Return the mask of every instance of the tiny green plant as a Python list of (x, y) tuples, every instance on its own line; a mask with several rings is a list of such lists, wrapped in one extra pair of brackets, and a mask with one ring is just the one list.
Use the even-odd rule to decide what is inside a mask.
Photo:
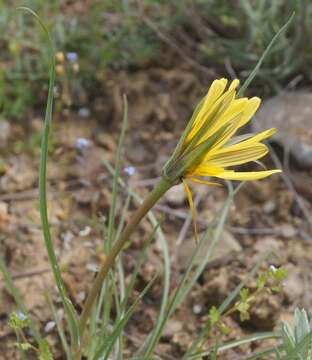
[(222, 314), (221, 315), (216, 307), (212, 307), (209, 312), (211, 327), (216, 326), (220, 329), (221, 332), (227, 332), (231, 331), (226, 326), (222, 320), (222, 319), (228, 316), (233, 313), (238, 312), (241, 321), (249, 320), (250, 316), (250, 311), (252, 307), (256, 300), (257, 296), (264, 292), (280, 292), (282, 289), (282, 283), (287, 277), (287, 271), (284, 267), (277, 268), (279, 269), (272, 268), (260, 274), (257, 279), (257, 285), (256, 289), (252, 293), (248, 288), (244, 287), (239, 291), (239, 299), (235, 302), (233, 306), (228, 308), (227, 311)]

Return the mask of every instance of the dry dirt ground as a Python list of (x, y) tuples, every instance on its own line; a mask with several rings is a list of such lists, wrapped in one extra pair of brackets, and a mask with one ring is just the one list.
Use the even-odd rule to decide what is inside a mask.
[[(167, 70), (156, 68), (130, 74), (102, 74), (105, 85), (90, 107), (91, 115), (74, 110), (54, 117), (51, 152), (48, 164), (49, 211), (53, 237), (64, 280), (73, 302), (79, 308), (98, 264), (101, 260), (102, 228), (101, 223), (108, 213), (111, 200), (111, 176), (103, 165), (103, 159), (113, 163), (122, 115), (122, 93), (127, 92), (130, 107), (128, 132), (122, 164), (123, 169), (132, 165), (135, 171), (133, 175), (122, 172), (124, 179), (142, 196), (148, 192), (160, 173), (162, 165), (169, 155), (196, 101), (205, 91), (190, 68), (182, 66), (176, 70)], [(277, 256), (262, 265), (265, 270), (270, 264), (283, 265), (290, 271), (283, 293), (273, 296), (261, 295), (252, 310), (250, 321), (242, 323), (236, 316), (228, 318), (226, 323), (233, 329), (226, 339), (235, 339), (252, 332), (274, 330), (283, 319), (290, 321), (296, 305), (310, 310), (312, 303), (312, 245), (312, 239), (308, 216), (311, 211), (311, 204), (307, 199), (311, 194), (296, 192), (278, 175), (265, 180), (246, 184), (235, 199), (219, 246), (212, 262), (207, 268), (187, 299), (169, 323), (158, 349), (163, 358), (179, 359), (207, 318), (208, 309), (213, 305), (218, 305), (256, 263), (262, 253), (272, 250)], [(49, 290), (58, 308), (60, 302), (56, 295), (41, 232), (38, 207), (37, 176), (39, 156), (37, 140), (42, 128), (42, 117), (32, 114), (22, 123), (12, 122), (8, 146), (0, 151), (4, 161), (0, 179), (0, 203), (1, 251), (27, 307), (53, 346), (55, 358), (62, 359), (55, 330), (51, 324), (51, 315), (44, 296)], [(162, 224), (169, 244), (172, 261), (172, 287), (174, 287), (185, 266), (191, 249), (195, 246), (192, 226), (189, 222), (189, 210), (183, 190), (179, 186), (161, 200), (155, 211)], [(156, 319), (161, 296), (161, 283), (157, 281), (126, 329), (131, 335), (128, 346), (134, 347), (150, 332)], [(201, 185), (192, 188), (198, 207), (198, 223), (201, 231), (221, 206), (226, 196), (225, 188), (211, 188)], [(8, 314), (16, 308), (0, 277), (0, 359), (16, 359), (14, 335), (7, 325)], [(143, 266), (137, 286), (138, 290), (149, 281), (161, 264), (161, 252), (156, 241), (148, 250), (148, 260)], [(143, 221), (139, 231), (132, 237), (132, 245), (125, 252), (126, 271), (130, 273), (143, 241), (152, 229), (148, 221)], [(258, 348), (255, 344), (222, 356), (223, 359), (238, 359)], [(117, 204), (119, 210), (126, 196), (122, 191)], [(79, 138), (88, 139), (83, 150)], [(256, 285), (251, 281), (248, 285), (252, 288)], [(300, 173), (297, 178), (310, 174)]]

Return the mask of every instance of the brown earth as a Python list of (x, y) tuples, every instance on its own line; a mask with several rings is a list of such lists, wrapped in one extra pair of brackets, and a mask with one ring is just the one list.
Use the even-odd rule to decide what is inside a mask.
[[(49, 214), (53, 237), (64, 280), (73, 302), (79, 308), (101, 259), (102, 230), (100, 225), (108, 214), (111, 199), (111, 177), (103, 164), (103, 159), (113, 164), (122, 116), (122, 94), (127, 93), (129, 104), (129, 127), (122, 164), (123, 168), (130, 166), (136, 167), (134, 175), (130, 176), (123, 172), (124, 179), (143, 197), (160, 174), (162, 165), (170, 154), (194, 105), (205, 90), (191, 68), (182, 64), (177, 68), (169, 70), (154, 68), (133, 73), (99, 74), (99, 82), (105, 84), (90, 106), (91, 115), (85, 119), (73, 110), (54, 117), (51, 153), (48, 164)], [(285, 266), (289, 271), (284, 292), (277, 295), (263, 295), (258, 298), (248, 322), (241, 323), (236, 316), (227, 318), (227, 323), (233, 331), (223, 339), (235, 339), (250, 333), (275, 329), (282, 320), (290, 320), (295, 306), (311, 309), (312, 238), (307, 216), (311, 211), (311, 203), (305, 200), (306, 194), (298, 194), (286, 184), (282, 177), (275, 176), (263, 181), (245, 184), (235, 199), (219, 246), (213, 260), (204, 272), (184, 304), (169, 322), (158, 349), (161, 359), (178, 359), (204, 324), (210, 307), (219, 304), (255, 264), (264, 252), (273, 251), (276, 255), (262, 265), (263, 270), (271, 264)], [(42, 119), (31, 114), (24, 125), (12, 122), (8, 146), (0, 150), (5, 163), (0, 180), (0, 203), (1, 251), (27, 307), (53, 346), (55, 358), (62, 360), (55, 328), (50, 329), (52, 318), (45, 297), (46, 292), (50, 292), (57, 308), (60, 303), (55, 291), (41, 232), (38, 205), (37, 179), (39, 152), (35, 140), (42, 129)], [(172, 288), (176, 283), (195, 244), (191, 223), (182, 233), (182, 228), (189, 217), (189, 210), (183, 190), (177, 186), (155, 208), (156, 215), (163, 220), (163, 228), (169, 244), (172, 261)], [(151, 330), (156, 318), (161, 295), (160, 279), (147, 295), (142, 305), (132, 318), (128, 327), (130, 348), (138, 345)], [(199, 186), (192, 187), (198, 206), (198, 221), (201, 232), (226, 199), (226, 188)], [(7, 325), (8, 314), (17, 308), (0, 279), (0, 359), (17, 359), (14, 334)], [(130, 273), (142, 243), (153, 228), (146, 219), (133, 237), (131, 247), (125, 251), (126, 270)], [(148, 260), (142, 268), (137, 289), (142, 288), (161, 265), (161, 253), (155, 241), (148, 251)], [(222, 356), (222, 359), (238, 359), (256, 350), (257, 345), (253, 344)], [(77, 148), (77, 138), (85, 138), (90, 142), (84, 151)], [(126, 196), (122, 191), (116, 207), (120, 210)], [(252, 288), (256, 285), (252, 280), (248, 286)], [(303, 172), (297, 178), (310, 175)]]

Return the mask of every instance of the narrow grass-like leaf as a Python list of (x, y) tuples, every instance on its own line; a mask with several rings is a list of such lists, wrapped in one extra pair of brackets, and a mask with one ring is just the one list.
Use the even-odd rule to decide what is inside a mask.
[(281, 334), (283, 342), (283, 345), (286, 351), (287, 352), (291, 352), (292, 350), (295, 346), (295, 337), (293, 332), (291, 328), (288, 323), (283, 322), (281, 328)]
[(44, 128), (42, 136), (39, 176), (39, 203), (43, 234), (49, 260), (57, 287), (61, 297), (68, 322), (71, 335), (72, 344), (76, 347), (79, 342), (79, 336), (77, 324), (77, 315), (73, 306), (66, 293), (58, 265), (53, 242), (51, 236), (48, 218), (46, 187), (46, 174), (49, 134), (52, 120), (53, 100), (53, 95), (55, 79), (55, 54), (53, 42), (51, 37), (49, 31), (36, 13), (27, 7), (20, 7), (19, 9), (26, 11), (32, 15), (38, 22), (40, 26), (46, 35), (47, 36), (51, 62), (50, 66), (50, 70), (48, 94), (44, 124)]
[(304, 309), (300, 310), (297, 307), (295, 310), (295, 317), (294, 315), (295, 321), (295, 332), (294, 332), (296, 343), (300, 342), (304, 337), (310, 333), (310, 327), (309, 322), (306, 311)]
[(101, 322), (100, 338), (106, 338), (108, 335), (108, 331), (110, 319), (111, 310), (113, 299), (113, 291), (111, 282), (109, 281), (111, 278), (111, 270), (108, 274), (107, 279), (105, 282), (105, 293), (104, 302), (103, 313), (102, 317)]
[(194, 270), (194, 264), (195, 254), (207, 240), (213, 229), (208, 228), (199, 243), (195, 250), (187, 270), (184, 274), (171, 300), (167, 306), (166, 312), (163, 317), (159, 328), (155, 329), (152, 334), (147, 340), (147, 344), (143, 348), (143, 359), (149, 359), (158, 343), (166, 323), (172, 314), (182, 302), (200, 276), (209, 260), (218, 241), (222, 232), (227, 215), (231, 204), (233, 191), (232, 191), (223, 207), (219, 221), (211, 242), (204, 258), (198, 266)]
[(217, 360), (218, 346), (218, 339), (216, 339), (215, 344), (213, 350), (210, 355), (211, 356), (211, 360)]
[[(115, 295), (116, 300), (118, 303), (118, 308), (120, 313), (119, 317), (123, 315), (125, 309), (121, 306), (125, 298), (126, 294), (125, 274), (123, 264), (123, 254), (121, 253), (118, 257), (116, 262), (117, 268), (118, 277), (119, 291)], [(121, 216), (116, 233), (116, 239), (118, 239), (123, 229), (125, 224), (129, 206), (130, 205), (131, 195), (132, 194), (128, 193), (125, 203), (123, 207)], [(121, 331), (116, 348), (116, 352), (117, 360), (122, 360), (123, 348), (123, 339), (122, 337), (123, 335)]]
[(98, 335), (97, 337), (98, 332), (97, 313), (97, 308), (98, 307), (94, 306), (91, 312), (90, 318), (89, 321), (89, 330), (87, 334), (86, 333), (86, 337), (85, 344), (86, 342), (85, 354), (87, 354), (87, 358), (88, 358), (92, 357), (96, 350), (97, 345), (98, 341)]
[(137, 260), (136, 265), (131, 274), (131, 275), (128, 286), (127, 285), (125, 296), (121, 305), (121, 308), (124, 309), (126, 305), (129, 298), (129, 296), (133, 290), (139, 271), (143, 263), (146, 258), (146, 253), (147, 249), (154, 237), (157, 230), (158, 226), (154, 228), (152, 232), (148, 238), (144, 243), (142, 248), (140, 252), (139, 258)]
[[(153, 226), (157, 228), (156, 232), (163, 255), (164, 266), (163, 283), (163, 291), (161, 304), (159, 314), (155, 328), (158, 332), (159, 328), (162, 327), (163, 320), (165, 317), (166, 312), (168, 303), (169, 292), (170, 280), (170, 260), (167, 242), (163, 232), (159, 226), (158, 222), (152, 211), (149, 211), (147, 215), (150, 222)], [(140, 204), (144, 201), (140, 196), (131, 189), (127, 189), (132, 195), (133, 199)], [(108, 162), (104, 160), (103, 163), (108, 170), (113, 176), (114, 170)], [(127, 188), (127, 187), (123, 180), (119, 176), (119, 183), (123, 188)]]
[(296, 343), (295, 347), (289, 352), (288, 350), (286, 358), (287, 360), (298, 359), (307, 360), (308, 358), (308, 354), (312, 352), (312, 332), (310, 332), (304, 336), (301, 340), (300, 342)]
[(66, 359), (70, 360), (70, 348), (67, 342), (67, 341), (64, 329), (62, 322), (59, 318), (57, 311), (49, 294), (48, 293), (46, 297), (50, 308), (53, 315), (54, 320), (57, 327), (58, 333), (65, 353), (66, 355)]
[[(228, 342), (223, 344), (219, 344), (218, 349), (218, 353), (220, 353), (240, 346), (251, 343), (251, 342), (260, 341), (271, 339), (280, 338), (280, 334), (273, 332), (265, 332), (263, 333), (258, 333), (251, 335), (246, 336), (241, 338), (237, 340), (231, 341)], [(187, 358), (188, 360), (197, 359), (200, 357), (207, 356), (211, 353), (208, 349), (207, 351), (198, 352), (191, 355)]]
[[(88, 352), (90, 358), (92, 358), (94, 355), (99, 342), (99, 337), (97, 333), (97, 327), (100, 322), (100, 318), (103, 308), (104, 301), (106, 297), (105, 295), (107, 286), (109, 286), (107, 281), (103, 284), (99, 298), (96, 304), (96, 308), (95, 315), (90, 318), (90, 335), (92, 343)], [(115, 296), (116, 306), (119, 312), (123, 312), (122, 304), (125, 297), (126, 291), (124, 276), (124, 272), (122, 262), (122, 254), (120, 254), (116, 262), (119, 281), (119, 291), (113, 291), (113, 295)], [(122, 211), (115, 237), (117, 239), (120, 235), (125, 223), (128, 210), (131, 199), (131, 194), (128, 194), (124, 205)], [(121, 338), (118, 342), (118, 354), (122, 354), (122, 343)], [(101, 325), (101, 335), (105, 336), (104, 335), (106, 329)], [(114, 280), (110, 273), (109, 279), (109, 283)], [(118, 355), (120, 359), (121, 355)]]
[[(109, 254), (114, 238), (116, 211), (117, 196), (118, 194), (118, 182), (120, 171), (120, 166), (124, 140), (128, 122), (128, 104), (126, 96), (124, 94), (123, 100), (124, 108), (124, 112), (122, 124), (118, 144), (115, 161), (115, 165), (113, 178), (112, 197), (108, 221), (107, 232), (107, 236), (104, 242), (104, 246), (105, 254)], [(113, 283), (109, 281), (104, 281), (103, 286), (108, 290), (105, 294), (105, 298), (101, 330), (101, 336), (106, 337), (109, 323), (112, 303), (112, 299), (114, 292), (112, 288)]]
[(121, 130), (116, 154), (115, 163), (115, 169), (113, 177), (112, 196), (108, 221), (107, 238), (105, 244), (105, 250), (107, 254), (110, 252), (110, 248), (113, 240), (113, 236), (115, 224), (116, 212), (116, 206), (118, 190), (118, 181), (120, 170), (121, 157), (122, 153), (124, 140), (128, 122), (128, 104), (126, 96), (124, 94), (123, 100), (124, 108), (124, 112)]
[(288, 359), (284, 357), (282, 358), (279, 350), (283, 350), (281, 346), (274, 346), (276, 347), (271, 346), (273, 347), (268, 347), (262, 350), (260, 350), (256, 352), (251, 355), (245, 356), (247, 357), (242, 358), (242, 360), (254, 360), (271, 359), (271, 357), (268, 357), (268, 355), (275, 354), (275, 360), (298, 360), (296, 359)]
[(267, 47), (258, 61), (256, 65), (244, 83), (240, 88), (237, 94), (240, 97), (244, 95), (244, 93), (250, 84), (257, 74), (264, 60), (271, 50), (273, 46), (280, 37), (287, 29), (293, 20), (295, 13), (293, 13), (288, 20), (279, 30), (272, 39)]
[(122, 318), (117, 321), (110, 335), (107, 339), (107, 341), (102, 342), (93, 359), (93, 360), (97, 360), (101, 357), (104, 359), (108, 359), (113, 347), (113, 346), (119, 335), (122, 331), (132, 315), (138, 303), (142, 299), (153, 284), (157, 277), (157, 273), (143, 290), (135, 301), (126, 312)]

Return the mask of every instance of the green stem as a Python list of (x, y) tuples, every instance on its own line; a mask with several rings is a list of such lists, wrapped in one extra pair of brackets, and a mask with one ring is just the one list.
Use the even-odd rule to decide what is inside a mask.
[[(154, 205), (175, 183), (167, 178), (163, 177), (149, 195), (135, 212), (117, 241), (116, 241), (107, 257), (103, 263), (99, 272), (98, 272), (83, 308), (79, 322), (80, 346), (81, 347), (83, 343), (83, 336), (86, 328), (87, 322), (91, 312), (92, 307), (102, 287), (103, 282), (108, 272), (114, 264), (116, 258), (131, 235), (135, 230), (142, 219)], [(76, 359), (80, 359), (81, 348), (76, 355)]]

